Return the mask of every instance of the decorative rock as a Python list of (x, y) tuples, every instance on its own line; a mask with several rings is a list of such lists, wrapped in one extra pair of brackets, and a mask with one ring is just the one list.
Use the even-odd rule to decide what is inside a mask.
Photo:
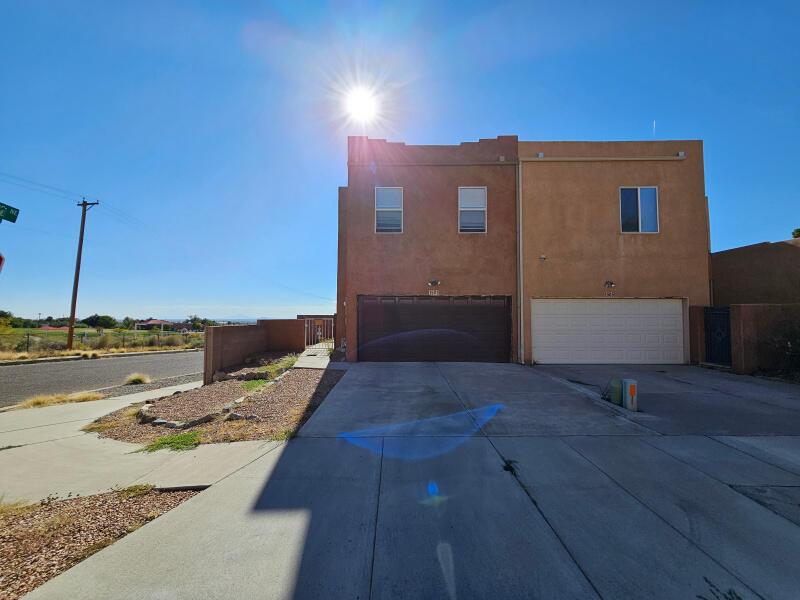
[(230, 412), (227, 416), (225, 420), (227, 421), (231, 421), (242, 420), (246, 418), (242, 415), (238, 413), (234, 412)]
[(143, 424), (152, 422), (157, 418), (151, 414), (149, 410), (154, 404), (145, 404), (137, 411), (136, 416), (139, 423)]

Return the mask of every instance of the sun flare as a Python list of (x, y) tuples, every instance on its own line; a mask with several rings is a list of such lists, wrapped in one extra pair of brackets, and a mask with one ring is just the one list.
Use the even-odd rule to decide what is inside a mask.
[(367, 125), (374, 122), (379, 118), (380, 108), (380, 103), (375, 93), (368, 88), (359, 86), (350, 90), (345, 94), (344, 101), (345, 112), (351, 121), (363, 125)]

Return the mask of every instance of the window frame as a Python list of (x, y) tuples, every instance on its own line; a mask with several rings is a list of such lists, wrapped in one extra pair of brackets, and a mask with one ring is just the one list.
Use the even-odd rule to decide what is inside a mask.
[[(374, 186), (374, 233), (383, 235), (384, 234), (402, 234), (404, 231), (404, 190), (402, 186)], [(378, 208), (377, 203), (377, 193), (379, 189), (400, 189), (400, 208)], [(377, 219), (379, 210), (381, 212), (400, 212), (400, 231), (378, 231)]]
[[(458, 186), (457, 203), (457, 230), (458, 234), (488, 234), (488, 186)], [(462, 189), (480, 189), (484, 190), (485, 198), (485, 207), (481, 209), (470, 208), (466, 209), (461, 209), (460, 204), (460, 193)], [(476, 212), (480, 211), (484, 212), (484, 231), (462, 231), (460, 217), (462, 210), (467, 211), (472, 211)]]
[[(660, 196), (659, 187), (655, 185), (624, 185), (618, 187), (618, 193), (619, 229), (620, 233), (624, 234), (645, 235), (660, 234)], [(637, 201), (638, 231), (623, 231), (622, 203), (622, 189), (636, 189), (637, 193)], [(654, 189), (656, 197), (656, 223), (657, 227), (655, 231), (641, 231), (642, 223), (641, 198), (640, 189)]]

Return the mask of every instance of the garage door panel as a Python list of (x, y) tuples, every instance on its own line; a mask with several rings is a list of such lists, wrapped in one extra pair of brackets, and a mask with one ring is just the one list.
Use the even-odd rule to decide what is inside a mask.
[(364, 361), (478, 361), (507, 362), (510, 358), (510, 297), (399, 296), (391, 297), (358, 296), (358, 357)]
[(683, 305), (681, 299), (543, 299), (531, 301), (533, 356), (537, 363), (684, 363)]

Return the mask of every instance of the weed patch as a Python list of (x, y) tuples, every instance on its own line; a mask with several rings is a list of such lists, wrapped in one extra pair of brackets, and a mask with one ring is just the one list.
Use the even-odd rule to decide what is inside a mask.
[(258, 389), (267, 383), (269, 381), (266, 379), (252, 379), (241, 382), (241, 386), (244, 391), (250, 392)]
[(147, 494), (154, 489), (154, 486), (150, 484), (136, 484), (116, 491), (120, 496), (126, 499), (136, 498)]
[(289, 369), (291, 369), (298, 359), (298, 354), (290, 354), (257, 369), (258, 372), (267, 374), (269, 379), (273, 379)]
[(153, 452), (164, 449), (176, 451), (181, 451), (194, 449), (201, 442), (201, 432), (194, 430), (182, 433), (163, 436), (143, 448), (143, 451), (149, 452)]

